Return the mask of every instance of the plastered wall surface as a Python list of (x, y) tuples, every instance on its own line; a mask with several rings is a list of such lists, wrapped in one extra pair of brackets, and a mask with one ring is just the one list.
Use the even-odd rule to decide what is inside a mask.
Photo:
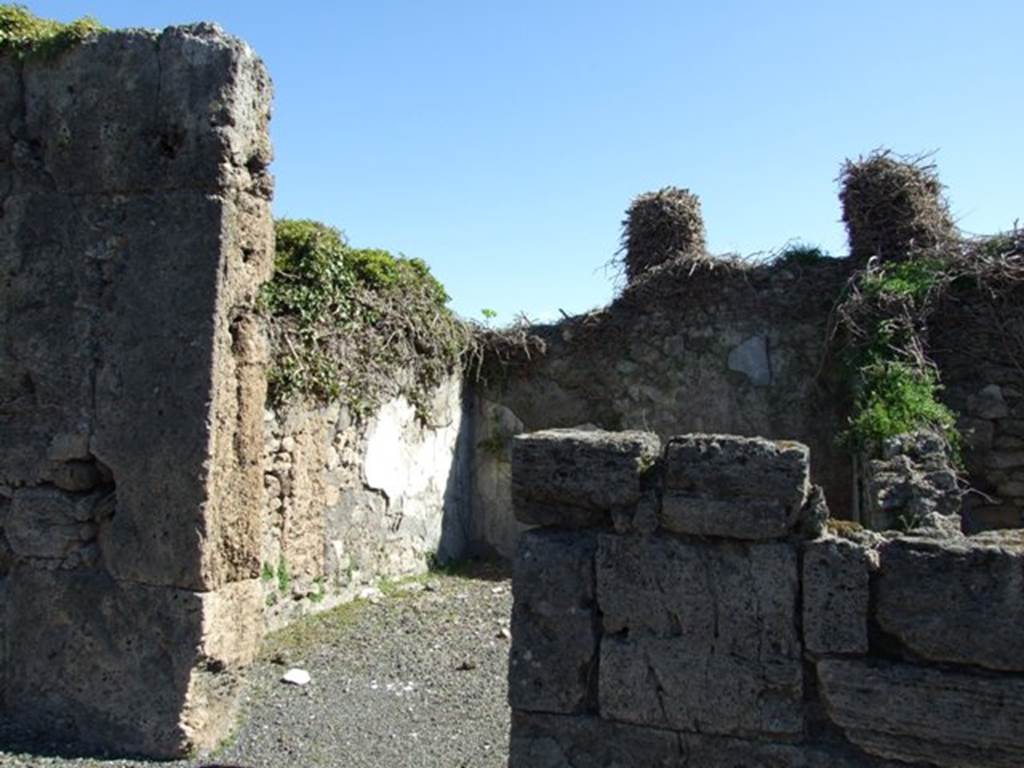
[(264, 468), (265, 497), (261, 559), (268, 626), (276, 627), (302, 614), (322, 610), (362, 594), (381, 578), (397, 578), (424, 572), (434, 560), (446, 561), (464, 556), (469, 538), (468, 506), (470, 445), (461, 378), (455, 374), (434, 391), (426, 421), (403, 396), (389, 400), (365, 418), (354, 419), (340, 402), (324, 406), (295, 405), (267, 411)]

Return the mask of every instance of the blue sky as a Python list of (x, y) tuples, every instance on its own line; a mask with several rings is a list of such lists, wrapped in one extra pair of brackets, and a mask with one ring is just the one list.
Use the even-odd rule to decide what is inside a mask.
[(616, 288), (604, 266), (616, 253), (623, 210), (635, 194), (674, 183), (701, 195), (711, 250), (747, 253), (770, 250), (798, 238), (841, 254), (846, 248), (834, 183), (841, 161), (883, 145), (908, 154), (933, 150), (954, 211), (963, 229), (980, 234), (1007, 228), (1024, 212), (1024, 62), (1020, 43), (1024, 6), (1020, 0), (878, 0), (798, 2), (569, 1), (305, 2), (55, 0), (28, 3), (36, 14), (67, 20), (88, 13), (109, 26), (163, 26), (206, 18), (249, 41), (266, 61), (275, 83), (276, 215), (322, 219), (344, 230), (354, 245), (386, 248), (425, 259), (447, 287), (460, 314), (479, 319), (482, 307), (495, 308), (500, 324), (521, 311), (536, 319), (606, 304)]

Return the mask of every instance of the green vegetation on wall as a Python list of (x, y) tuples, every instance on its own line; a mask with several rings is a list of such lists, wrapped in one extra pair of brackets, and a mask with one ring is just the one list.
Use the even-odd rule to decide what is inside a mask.
[(70, 23), (63, 23), (36, 17), (24, 6), (17, 4), (0, 4), (0, 54), (12, 52), (19, 56), (36, 55), (47, 57), (55, 55), (80, 42), (90, 36), (104, 29), (95, 19), (87, 16)]
[(884, 439), (924, 429), (944, 436), (954, 457), (959, 454), (960, 436), (956, 429), (956, 415), (938, 399), (942, 389), (936, 369), (927, 358), (924, 338), (926, 321), (938, 297), (950, 280), (950, 264), (934, 254), (914, 256), (879, 267), (871, 266), (856, 274), (838, 311), (849, 337), (848, 362), (853, 382), (854, 408), (844, 440), (853, 451), (869, 455), (876, 455)]
[(338, 230), (315, 221), (283, 219), (276, 222), (275, 274), (263, 289), (262, 302), (270, 327), (274, 356), (269, 378), (271, 400), (278, 404), (301, 398), (324, 402), (340, 399), (357, 414), (366, 414), (388, 397), (404, 394), (423, 417), (429, 409), (428, 392), (460, 365), (462, 357), (471, 344), (473, 332), (447, 308), (449, 297), (422, 260), (392, 255), (385, 250), (352, 248)]

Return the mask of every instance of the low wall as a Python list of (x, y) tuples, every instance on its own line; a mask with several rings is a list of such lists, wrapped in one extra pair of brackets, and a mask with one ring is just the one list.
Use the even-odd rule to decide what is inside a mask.
[(538, 527), (521, 536), (515, 566), (509, 697), (513, 710), (510, 766), (568, 766), (649, 765), (710, 768), (743, 765), (865, 768), (911, 764), (961, 768), (1021, 765), (1024, 760), (1024, 665), (1018, 652), (1024, 644), (1024, 538), (1018, 533), (987, 533), (971, 538), (932, 526), (907, 535), (870, 533), (848, 523), (828, 523), (822, 494), (810, 484), (809, 450), (801, 444), (705, 434), (671, 438), (663, 452), (655, 434), (553, 430), (518, 437), (512, 448), (512, 494), (520, 520)]
[(304, 613), (316, 612), (353, 598), (383, 578), (395, 578), (424, 572), (433, 561), (447, 561), (463, 556), (467, 546), (470, 444), (460, 377), (455, 374), (434, 391), (429, 411), (423, 420), (404, 396), (389, 400), (368, 417), (354, 418), (347, 407), (339, 403), (319, 407), (295, 405), (266, 411), (265, 424), (263, 536), (261, 550), (264, 603), (268, 625), (274, 628)]
[(265, 348), (251, 311), (257, 287), (270, 273), (273, 238), (270, 213), (269, 78), (249, 47), (206, 24), (154, 32), (106, 33), (51, 57), (0, 55), (0, 386), (0, 699), (5, 717), (58, 739), (119, 752), (171, 757), (218, 741), (229, 727), (243, 668), (254, 655), (260, 635), (259, 530), (261, 427)]
[(845, 260), (823, 259), (812, 263), (749, 267), (710, 263), (669, 264), (641, 278), (609, 307), (550, 326), (531, 329), (543, 339), (547, 350), (525, 362), (492, 372), (479, 392), (476, 417), (477, 444), (486, 448), (476, 456), (474, 522), (479, 535), (494, 550), (510, 558), (516, 546), (509, 482), (509, 438), (519, 432), (590, 424), (605, 429), (644, 429), (663, 437), (690, 432), (716, 432), (801, 440), (815, 452), (815, 481), (825, 487), (836, 514), (850, 515), (853, 488), (851, 459), (835, 440), (847, 422), (847, 393), (834, 367), (826, 363), (830, 311), (852, 268)]
[[(511, 501), (510, 439), (521, 432), (588, 425), (606, 429), (644, 429), (665, 438), (686, 432), (711, 432), (798, 440), (808, 445), (814, 454), (813, 480), (825, 488), (833, 514), (844, 519), (864, 519), (850, 454), (838, 439), (848, 426), (851, 407), (847, 375), (831, 347), (834, 307), (856, 265), (847, 259), (820, 259), (804, 262), (783, 259), (771, 265), (745, 266), (712, 261), (667, 264), (637, 279), (608, 307), (552, 325), (530, 328), (540, 344), (504, 365), (493, 366), (478, 389), (474, 422), (475, 433), (473, 538), (480, 549), (512, 558), (517, 534), (525, 528), (515, 521)], [(954, 284), (930, 323), (928, 341), (944, 386), (940, 396), (960, 417), (966, 478), (972, 489), (965, 497), (964, 528), (973, 531), (1024, 526), (1024, 349), (1018, 312), (1006, 310), (1022, 301), (1021, 288)]]

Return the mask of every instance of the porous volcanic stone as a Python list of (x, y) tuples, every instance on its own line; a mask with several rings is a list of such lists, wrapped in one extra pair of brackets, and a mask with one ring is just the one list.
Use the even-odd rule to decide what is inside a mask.
[(244, 669), (254, 658), (261, 634), (260, 611), (262, 592), (258, 579), (230, 584), (217, 591), (203, 593), (117, 582), (101, 571), (43, 570), (20, 564), (8, 575), (5, 594), (8, 625), (3, 705), (24, 727), (45, 732), (49, 738), (71, 739), (82, 747), (170, 758), (198, 748), (212, 748), (232, 722)]
[(1024, 678), (980, 676), (908, 665), (872, 664), (864, 661), (828, 659), (817, 663), (820, 686), (828, 714), (852, 742), (872, 754), (889, 759), (952, 768), (1018, 768), (1024, 764)]
[(599, 669), (599, 699), (602, 718), (643, 725), (729, 735), (795, 735), (802, 730), (801, 698), (802, 694), (801, 645), (796, 631), (797, 559), (795, 547), (783, 543), (685, 542), (668, 536), (631, 538), (601, 535), (596, 560), (598, 602), (604, 628)]
[(611, 722), (589, 716), (561, 716), (514, 712), (512, 718), (509, 768), (653, 768), (899, 768), (904, 765), (869, 757), (842, 745), (787, 744), (760, 742), (724, 737), (688, 734)]
[(612, 508), (634, 506), (641, 498), (641, 474), (656, 462), (660, 449), (660, 441), (655, 434), (635, 431), (617, 432), (554, 429), (517, 436), (513, 441), (511, 493), (517, 520), (529, 524), (580, 527), (610, 525)]
[(834, 537), (828, 537), (805, 543), (803, 559), (803, 623), (804, 643), (810, 651), (820, 654), (865, 654), (868, 650), (868, 614), (870, 598), (870, 576), (872, 552), (854, 542)]
[(598, 623), (594, 608), (594, 556), (596, 541), (593, 535), (532, 529), (521, 535), (515, 560), (513, 584), (512, 643), (509, 659), (509, 698), (511, 707), (522, 710), (562, 713), (582, 712), (590, 707), (596, 671)]
[(877, 618), (882, 629), (896, 637), (913, 652), (931, 660), (976, 665), (996, 670), (1024, 671), (1024, 536), (1019, 532), (993, 533), (972, 538), (934, 539), (896, 539), (883, 546), (880, 553)]
[(734, 436), (693, 434), (672, 438), (667, 447), (665, 458), (665, 492), (661, 513), (661, 524), (669, 530), (680, 533), (748, 539), (762, 539), (784, 536), (794, 527), (809, 493), (809, 450), (803, 444)]

